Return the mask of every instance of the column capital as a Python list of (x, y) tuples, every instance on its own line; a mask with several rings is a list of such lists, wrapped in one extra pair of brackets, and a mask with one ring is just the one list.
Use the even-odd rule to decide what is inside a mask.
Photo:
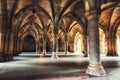
[(97, 19), (98, 18), (101, 11), (100, 7), (101, 5), (101, 4), (100, 0), (84, 0), (85, 10), (85, 15), (89, 21), (90, 20), (96, 18)]
[(96, 19), (100, 18), (99, 17), (100, 12), (97, 10), (89, 10), (91, 11), (87, 11), (85, 14), (85, 17), (89, 20)]

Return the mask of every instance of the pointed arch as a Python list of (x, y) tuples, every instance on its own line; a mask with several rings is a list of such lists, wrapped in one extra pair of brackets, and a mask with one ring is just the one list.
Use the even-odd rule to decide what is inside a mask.
[(36, 50), (36, 42), (33, 36), (31, 35), (26, 35), (23, 40), (22, 45), (22, 52), (35, 52)]
[(82, 55), (83, 46), (83, 42), (81, 41), (83, 41), (82, 36), (79, 32), (77, 32), (74, 39), (74, 51), (77, 55), (78, 54)]

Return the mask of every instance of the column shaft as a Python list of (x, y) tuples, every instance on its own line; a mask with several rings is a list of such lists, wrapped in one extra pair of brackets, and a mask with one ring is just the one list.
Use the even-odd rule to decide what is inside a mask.
[(0, 0), (0, 62), (3, 61), (3, 33), (2, 28), (3, 30), (2, 26), (3, 28), (2, 24), (3, 26), (2, 21), (2, 2)]
[(66, 31), (65, 36), (65, 44), (66, 48), (65, 53), (66, 55), (68, 51), (68, 43), (67, 36), (68, 38), (67, 34), (68, 35)]
[(106, 39), (107, 43), (107, 56), (117, 56), (116, 49), (116, 38), (111, 39), (113, 38), (111, 37), (110, 37)]
[(87, 0), (83, 1), (85, 2), (85, 12), (86, 10), (85, 16), (87, 17), (88, 23), (87, 31), (88, 33), (89, 50), (89, 55), (90, 53), (89, 58), (89, 65), (87, 71), (86, 69), (86, 73), (91, 75), (98, 76), (103, 76), (107, 73), (104, 71), (104, 67), (103, 69), (100, 59), (100, 53), (99, 49), (100, 51), (99, 42), (99, 35), (98, 22), (100, 11), (100, 1), (98, 0)]
[(53, 41), (53, 52), (51, 58), (57, 59), (58, 57), (58, 39), (56, 33), (53, 38), (54, 38)]
[(99, 44), (99, 32), (97, 24), (98, 26), (97, 22), (98, 24), (98, 20), (96, 17), (95, 19), (89, 20), (88, 21), (88, 35), (89, 49), (89, 54), (90, 52), (89, 59), (90, 59), (88, 68), (86, 72), (87, 73), (91, 75), (100, 76), (105, 75), (105, 72), (102, 66), (100, 59)]
[(43, 43), (43, 53), (45, 56), (46, 52), (46, 38), (44, 36)]
[(87, 57), (88, 56), (87, 47), (87, 39), (88, 38), (84, 37), (84, 57)]

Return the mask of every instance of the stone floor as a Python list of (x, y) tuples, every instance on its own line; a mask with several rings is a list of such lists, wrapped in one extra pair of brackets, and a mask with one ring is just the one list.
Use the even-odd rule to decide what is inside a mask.
[(30, 53), (22, 54), (18, 57), (14, 57), (14, 61), (2, 63), (0, 63), (0, 80), (120, 80), (120, 57), (105, 57), (103, 56), (101, 57), (102, 63), (107, 73), (107, 75), (102, 77), (99, 77), (91, 76), (85, 73), (85, 69), (86, 70), (89, 63), (89, 61), (88, 57), (83, 57), (80, 55), (69, 55), (63, 56), (65, 55), (60, 55), (58, 59), (52, 59), (48, 56), (43, 57), (36, 53), (28, 54)]

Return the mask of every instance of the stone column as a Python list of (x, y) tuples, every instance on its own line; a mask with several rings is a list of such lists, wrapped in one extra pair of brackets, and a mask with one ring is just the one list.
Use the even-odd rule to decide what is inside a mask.
[(2, 46), (3, 48), (2, 43), (2, 34), (1, 27), (3, 26), (0, 26), (0, 62), (3, 61), (3, 51)]
[(1, 36), (3, 36), (2, 29), (2, 4), (1, 0), (0, 1), (0, 62), (3, 61), (3, 52), (2, 54), (3, 50), (3, 47), (2, 49), (3, 45), (3, 41), (2, 43), (3, 39), (2, 41), (3, 37)]
[(115, 36), (113, 37), (112, 38), (112, 49), (114, 56), (118, 56), (117, 52), (116, 43), (117, 37)]
[(13, 40), (14, 38), (13, 49), (13, 55), (15, 56), (17, 53), (17, 40), (15, 36), (14, 36)]
[(66, 48), (65, 53), (67, 56), (68, 50), (68, 32), (66, 32), (65, 35), (65, 46)]
[(90, 52), (89, 59), (89, 65), (87, 71), (86, 69), (86, 73), (91, 75), (98, 76), (104, 76), (106, 73), (101, 63), (100, 59), (99, 44), (99, 33), (98, 24), (98, 20), (100, 8), (100, 0), (86, 0), (84, 1), (85, 3), (85, 8), (86, 12), (85, 14), (87, 18), (88, 22), (88, 28), (87, 26), (88, 30), (87, 28), (88, 32), (88, 36), (89, 48), (89, 54)]
[(44, 30), (43, 35), (44, 35), (43, 38), (43, 53), (41, 54), (45, 55), (46, 53), (46, 35), (47, 35)]
[(53, 30), (53, 36), (52, 34), (53, 38), (53, 50), (51, 58), (56, 59), (58, 59), (58, 24), (57, 26), (58, 19), (56, 19), (57, 21), (56, 22), (52, 24)]
[(56, 34), (54, 34), (53, 41), (53, 52), (51, 58), (56, 59), (58, 58), (58, 53), (57, 55), (58, 51), (58, 44), (57, 46), (58, 42), (58, 39)]
[(9, 59), (12, 60), (13, 60), (13, 42), (14, 44), (13, 37), (13, 32), (11, 31), (8, 33), (10, 34), (9, 37), (9, 42), (8, 47), (9, 45), (9, 52), (8, 50), (9, 55)]
[(21, 53), (20, 46), (22, 43), (21, 41), (20, 43), (20, 39), (18, 39), (17, 44), (17, 50), (19, 55)]
[(0, 62), (3, 61), (3, 55), (2, 50), (3, 52), (2, 47), (2, 37), (1, 26), (0, 29)]
[(112, 52), (112, 45), (111, 47), (112, 43), (112, 39), (111, 41), (110, 37), (108, 37), (106, 38), (107, 44), (107, 56), (113, 55), (114, 54), (110, 52)]
[(19, 55), (21, 53), (20, 48), (20, 39), (17, 39), (17, 49)]
[(24, 51), (22, 50), (23, 46), (23, 41), (25, 40), (22, 40), (20, 39), (19, 45), (20, 43), (19, 48), (20, 52)]
[(88, 56), (87, 49), (87, 37), (84, 37), (84, 57), (87, 57)]
[(106, 38), (107, 44), (107, 56), (117, 56), (116, 49), (116, 44), (115, 46), (116, 42), (116, 38), (108, 37)]
[(3, 38), (2, 36), (3, 41), (1, 42), (3, 42), (3, 46), (1, 47), (3, 47), (3, 51), (2, 51), (4, 59), (4, 61), (14, 60), (13, 59), (13, 34), (11, 29), (10, 26), (9, 21), (10, 23), (9, 19), (10, 17), (9, 12), (7, 7), (8, 5), (7, 0), (1, 0), (2, 6), (1, 4), (2, 8), (2, 34)]
[(40, 53), (39, 54), (41, 53), (40, 48), (40, 42), (38, 41), (40, 41), (37, 35), (36, 44), (36, 53)]

